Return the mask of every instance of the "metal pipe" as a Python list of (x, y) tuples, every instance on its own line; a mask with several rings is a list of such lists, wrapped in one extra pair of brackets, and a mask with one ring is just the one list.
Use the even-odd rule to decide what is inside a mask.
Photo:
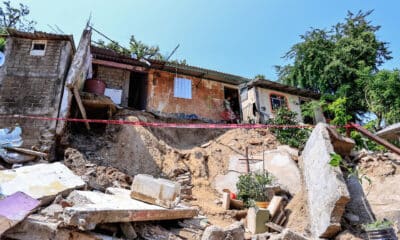
[(400, 148), (397, 147), (386, 140), (373, 134), (366, 129), (362, 127), (358, 124), (353, 123), (349, 123), (350, 127), (351, 127), (365, 136), (370, 139), (381, 145), (395, 153), (400, 155)]

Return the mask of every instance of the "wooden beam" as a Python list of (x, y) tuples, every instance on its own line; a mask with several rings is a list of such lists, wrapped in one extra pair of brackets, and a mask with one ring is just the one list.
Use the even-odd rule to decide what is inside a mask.
[(109, 61), (97, 59), (92, 59), (92, 63), (95, 64), (103, 66), (115, 68), (132, 71), (139, 72), (147, 72), (146, 69), (146, 68), (139, 66), (135, 66), (127, 64), (120, 63)]
[(46, 153), (36, 151), (28, 149), (15, 147), (4, 147), (8, 150), (12, 150), (11, 151), (17, 152), (34, 156), (46, 158), (46, 159), (48, 158), (48, 154)]
[[(86, 111), (83, 105), (82, 100), (79, 93), (78, 89), (76, 87), (72, 87), (73, 91), (73, 95), (74, 95), (78, 105), (80, 111), (83, 119), (87, 119), (87, 116)], [(90, 130), (90, 126), (88, 122), (85, 122), (85, 127), (86, 125), (87, 130)]]

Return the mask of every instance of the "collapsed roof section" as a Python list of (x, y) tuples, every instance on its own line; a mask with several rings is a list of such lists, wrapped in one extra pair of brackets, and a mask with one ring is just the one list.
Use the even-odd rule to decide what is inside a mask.
[(166, 71), (174, 73), (212, 80), (229, 84), (246, 86), (251, 87), (256, 86), (275, 90), (293, 94), (308, 98), (316, 99), (320, 99), (320, 94), (308, 90), (295, 87), (264, 79), (256, 79), (254, 80), (236, 75), (226, 73), (218, 71), (187, 65), (174, 63), (160, 60), (147, 60), (151, 64), (149, 65), (137, 59), (132, 58), (128, 55), (118, 53), (112, 50), (91, 45), (91, 52), (94, 58), (126, 64)]

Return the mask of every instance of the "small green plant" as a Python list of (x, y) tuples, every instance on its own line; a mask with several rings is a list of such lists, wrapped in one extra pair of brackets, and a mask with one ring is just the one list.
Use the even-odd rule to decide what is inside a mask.
[(239, 176), (239, 180), (236, 185), (238, 190), (238, 199), (242, 200), (245, 204), (245, 206), (249, 207), (253, 205), (255, 201), (266, 201), (268, 197), (266, 190), (267, 185), (272, 182), (273, 178), (268, 172), (261, 172), (257, 173), (249, 173)]
[[(310, 130), (302, 128), (294, 128), (289, 127), (285, 128), (274, 128), (270, 130), (277, 138), (280, 143), (289, 145), (290, 147), (300, 148), (304, 146), (310, 134)], [(285, 107), (281, 107), (276, 111), (275, 118), (270, 120), (268, 123), (274, 125), (298, 125), (299, 123), (297, 120), (297, 113), (294, 112)]]
[(385, 229), (393, 227), (393, 222), (386, 220), (378, 220), (372, 223), (367, 224), (363, 224), (362, 227), (365, 231), (369, 231)]
[(329, 164), (334, 167), (340, 167), (346, 170), (348, 179), (349, 178), (352, 177), (356, 177), (361, 184), (363, 183), (363, 179), (364, 180), (368, 181), (369, 184), (371, 184), (371, 179), (367, 176), (361, 172), (357, 169), (353, 168), (346, 163), (339, 154), (335, 153), (332, 153), (330, 154), (331, 158)]

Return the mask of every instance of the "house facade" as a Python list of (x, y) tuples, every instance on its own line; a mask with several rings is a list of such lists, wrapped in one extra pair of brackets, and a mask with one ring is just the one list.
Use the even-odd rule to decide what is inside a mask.
[(115, 103), (125, 107), (148, 111), (160, 116), (181, 119), (196, 119), (208, 122), (220, 122), (224, 118), (223, 114), (224, 110), (224, 100), (229, 98), (238, 117), (241, 116), (239, 94), (239, 85), (245, 83), (247, 79), (237, 76), (206, 69), (161, 61), (151, 60), (147, 63), (141, 62), (105, 49), (92, 46), (91, 50), (93, 58), (92, 60), (93, 68), (93, 77), (101, 80), (106, 83), (106, 94), (113, 99)]
[(256, 79), (247, 83), (241, 87), (241, 106), (243, 117), (243, 121), (248, 123), (251, 122), (257, 122), (266, 123), (270, 119), (275, 118), (276, 110), (282, 107), (286, 107), (297, 114), (297, 121), (301, 123), (309, 123), (313, 124), (319, 122), (326, 122), (321, 109), (314, 109), (314, 119), (306, 119), (302, 116), (301, 105), (313, 100), (319, 100), (319, 94), (306, 90), (293, 87), (264, 79)]
[(48, 131), (53, 132), (56, 126), (56, 121), (49, 121), (26, 119), (7, 118), (7, 116), (14, 115), (25, 115), (45, 117), (50, 117), (54, 118), (58, 116), (65, 78), (71, 62), (72, 57), (75, 51), (74, 41), (72, 35), (65, 35), (51, 34), (40, 32), (28, 33), (9, 29), (4, 54), (5, 61), (0, 68), (0, 116), (0, 128), (10, 127), (18, 123), (23, 129), (24, 146), (31, 146), (37, 144), (41, 133)]

